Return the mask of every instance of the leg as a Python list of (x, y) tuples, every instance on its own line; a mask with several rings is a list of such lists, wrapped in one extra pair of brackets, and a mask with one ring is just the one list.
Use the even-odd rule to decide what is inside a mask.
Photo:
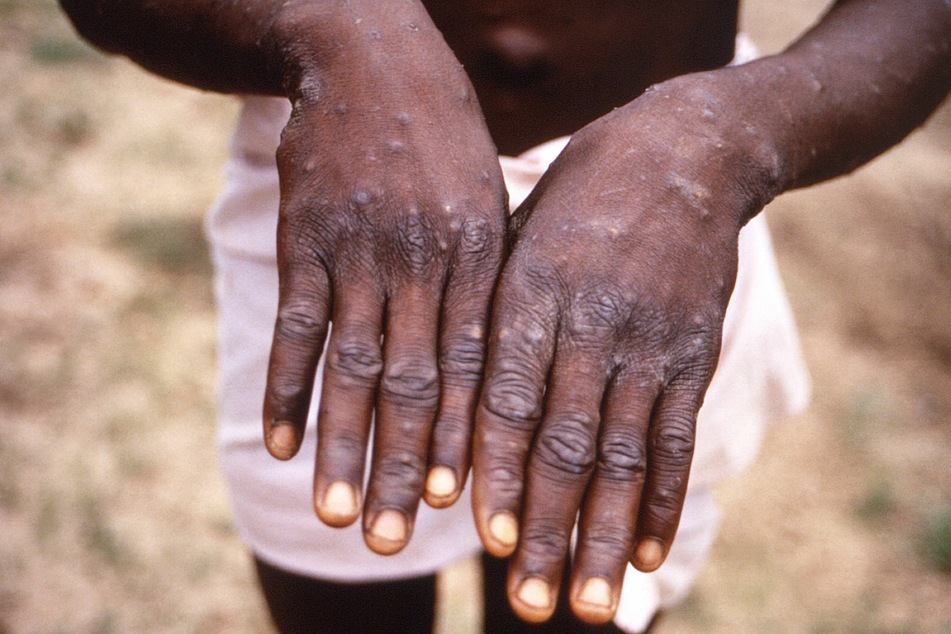
[(281, 634), (344, 634), (348, 632), (363, 634), (430, 634), (434, 620), (436, 579), (434, 575), (397, 581), (359, 584), (346, 584), (323, 581), (287, 572), (255, 558), (256, 571), (273, 620)]

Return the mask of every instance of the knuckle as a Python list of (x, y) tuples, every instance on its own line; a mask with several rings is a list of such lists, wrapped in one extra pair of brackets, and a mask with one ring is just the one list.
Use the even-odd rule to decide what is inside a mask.
[(598, 468), (599, 474), (606, 478), (617, 481), (638, 482), (643, 482), (647, 469), (647, 456), (643, 442), (636, 440), (629, 435), (612, 431), (606, 431), (602, 438), (598, 458)]
[(284, 302), (279, 308), (276, 321), (275, 329), (280, 341), (307, 345), (324, 339), (327, 329), (327, 323), (315, 315), (323, 312), (316, 300), (305, 298), (298, 298), (294, 300)]
[(422, 274), (428, 271), (436, 261), (437, 243), (431, 221), (424, 215), (415, 210), (400, 216), (397, 221), (395, 236), (395, 246), (402, 264), (411, 274)]
[(693, 453), (695, 444), (694, 423), (693, 419), (681, 414), (676, 421), (669, 421), (658, 430), (653, 440), (652, 451), (659, 460), (663, 460), (664, 464), (681, 468), (689, 466)]
[(578, 294), (573, 303), (574, 307), (570, 314), (573, 323), (582, 329), (605, 330), (613, 331), (620, 330), (630, 317), (629, 303), (621, 292), (613, 288), (603, 280), (599, 280), (594, 288)]
[(483, 401), (483, 405), (487, 411), (500, 418), (516, 429), (534, 429), (541, 417), (540, 393), (532, 386), (531, 381), (523, 374), (513, 370), (508, 370), (490, 377)]
[(522, 549), (534, 559), (551, 560), (559, 561), (567, 553), (571, 531), (566, 531), (551, 522), (537, 519), (533, 522), (528, 523), (522, 528), (523, 540)]
[(434, 445), (444, 444), (447, 445), (458, 445), (464, 443), (469, 439), (471, 431), (471, 426), (468, 420), (460, 415), (442, 413), (439, 417), (433, 429), (433, 441)]
[(460, 251), (467, 259), (479, 261), (490, 259), (495, 259), (501, 254), (502, 238), (502, 230), (484, 218), (466, 219), (462, 226), (459, 244)]
[(448, 381), (460, 381), (469, 386), (477, 382), (482, 370), (485, 354), (485, 341), (480, 327), (475, 326), (468, 331), (456, 333), (446, 338), (440, 360), (440, 367)]
[(689, 376), (703, 376), (711, 372), (720, 349), (720, 328), (704, 327), (693, 330), (680, 338), (679, 344), (674, 351), (674, 356), (682, 360), (687, 367), (684, 372)]
[(596, 458), (596, 433), (598, 420), (591, 415), (579, 413), (545, 426), (539, 436), (535, 450), (535, 456), (542, 463), (560, 473), (577, 476), (587, 474), (593, 469)]
[(439, 378), (437, 370), (431, 363), (418, 359), (416, 360), (401, 360), (388, 365), (382, 379), (380, 387), (382, 396), (387, 399), (408, 404), (434, 406), (439, 396)]
[(380, 349), (378, 345), (358, 340), (348, 340), (338, 344), (329, 353), (326, 361), (328, 370), (350, 379), (364, 383), (376, 383), (379, 379), (383, 367)]
[(679, 477), (662, 478), (653, 489), (648, 499), (644, 511), (646, 518), (654, 525), (674, 525), (678, 521), (683, 500), (681, 481)]
[(632, 521), (626, 524), (612, 523), (601, 523), (586, 528), (584, 539), (586, 546), (595, 550), (602, 555), (618, 557), (628, 559), (633, 547), (633, 537), (630, 530)]
[(341, 465), (351, 464), (355, 460), (362, 460), (366, 453), (366, 440), (357, 430), (343, 429), (338, 425), (332, 429), (332, 433), (325, 435), (321, 441), (320, 452), (322, 459), (326, 460), (328, 464)]
[(311, 390), (308, 385), (302, 382), (289, 381), (285, 379), (272, 380), (268, 387), (268, 406), (274, 419), (284, 419), (297, 420), (301, 416), (306, 416), (306, 409), (310, 402)]
[(521, 490), (523, 475), (523, 470), (521, 465), (514, 460), (509, 458), (497, 458), (494, 464), (486, 471), (486, 477), (492, 484), (494, 492), (505, 494), (518, 494)]
[(423, 486), (425, 468), (425, 464), (416, 454), (405, 451), (389, 452), (381, 456), (374, 468), (373, 476), (378, 482), (395, 489), (388, 483), (398, 483), (398, 489), (411, 488), (416, 491)]

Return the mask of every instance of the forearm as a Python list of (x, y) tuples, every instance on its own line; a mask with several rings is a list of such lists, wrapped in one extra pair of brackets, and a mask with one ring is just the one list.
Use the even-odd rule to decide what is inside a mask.
[(840, 0), (819, 24), (783, 53), (735, 70), (748, 84), (748, 93), (757, 113), (750, 112), (750, 121), (761, 122), (763, 134), (775, 148), (774, 193), (809, 185), (849, 172), (897, 143), (929, 116), (951, 89), (951, 3), (947, 0)]
[(204, 89), (225, 92), (277, 95), (293, 93), (304, 78), (319, 72), (344, 42), (351, 47), (370, 40), (356, 37), (361, 18), (366, 18), (367, 29), (395, 32), (408, 22), (418, 27), (428, 40), (439, 46), (441, 39), (418, 0), (397, 0), (382, 2), (375, 0), (336, 1), (290, 0), (59, 0), (82, 36), (104, 51), (125, 55), (148, 70), (177, 81)]

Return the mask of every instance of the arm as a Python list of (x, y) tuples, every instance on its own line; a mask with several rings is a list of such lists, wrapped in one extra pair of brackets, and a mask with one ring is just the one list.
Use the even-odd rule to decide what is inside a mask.
[(487, 549), (498, 556), (513, 555), (508, 590), (513, 609), (527, 620), (540, 621), (550, 616), (577, 512), (581, 515), (568, 596), (576, 615), (600, 623), (614, 615), (626, 561), (649, 573), (662, 565), (676, 532), (688, 482), (697, 413), (717, 363), (724, 314), (736, 275), (738, 232), (777, 194), (845, 173), (891, 146), (923, 121), (947, 93), (951, 84), (951, 4), (945, 0), (854, 0), (839, 2), (818, 25), (784, 53), (742, 66), (678, 77), (662, 84), (578, 132), (512, 220), (513, 247), (496, 291), (485, 383), (476, 421), (473, 500), (477, 525)]
[[(315, 511), (327, 524), (348, 526), (362, 514), (367, 545), (384, 554), (399, 551), (409, 539), (421, 495), (436, 507), (449, 505), (460, 495), (468, 469), (470, 425), (481, 375), (490, 294), (500, 268), (506, 204), (498, 160), (468, 78), (417, 0), (282, 1), (264, 0), (62, 0), (81, 33), (105, 49), (126, 54), (145, 67), (182, 82), (208, 89), (288, 96), (294, 106), (278, 151), (281, 197), (277, 255), (281, 288), (264, 405), (264, 435), (271, 454), (289, 460), (301, 445), (316, 369), (331, 323), (318, 430), (320, 438), (315, 477)], [(372, 472), (366, 495), (363, 490), (364, 463), (374, 412), (376, 417)]]

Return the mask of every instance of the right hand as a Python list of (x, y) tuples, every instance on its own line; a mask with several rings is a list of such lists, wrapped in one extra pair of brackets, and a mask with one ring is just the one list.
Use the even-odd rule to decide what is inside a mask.
[[(374, 3), (361, 10), (356, 2), (332, 11), (345, 14), (324, 39), (298, 36), (286, 40), (300, 51), (314, 42), (315, 72), (302, 63), (291, 115), (278, 150), (281, 196), (278, 244), (280, 295), (264, 404), (264, 431), (268, 449), (276, 458), (289, 459), (298, 451), (304, 432), (317, 365), (332, 321), (319, 413), (314, 498), (317, 515), (330, 526), (349, 526), (363, 513), (364, 538), (371, 549), (384, 555), (398, 552), (409, 540), (420, 497), (440, 508), (457, 500), (468, 472), (471, 425), (483, 366), (488, 306), (501, 264), (506, 213), (506, 197), (497, 155), (467, 76), (418, 2)], [(365, 497), (362, 487), (371, 421), (375, 421), (372, 469)], [(285, 20), (281, 29), (298, 29), (301, 21)]]

